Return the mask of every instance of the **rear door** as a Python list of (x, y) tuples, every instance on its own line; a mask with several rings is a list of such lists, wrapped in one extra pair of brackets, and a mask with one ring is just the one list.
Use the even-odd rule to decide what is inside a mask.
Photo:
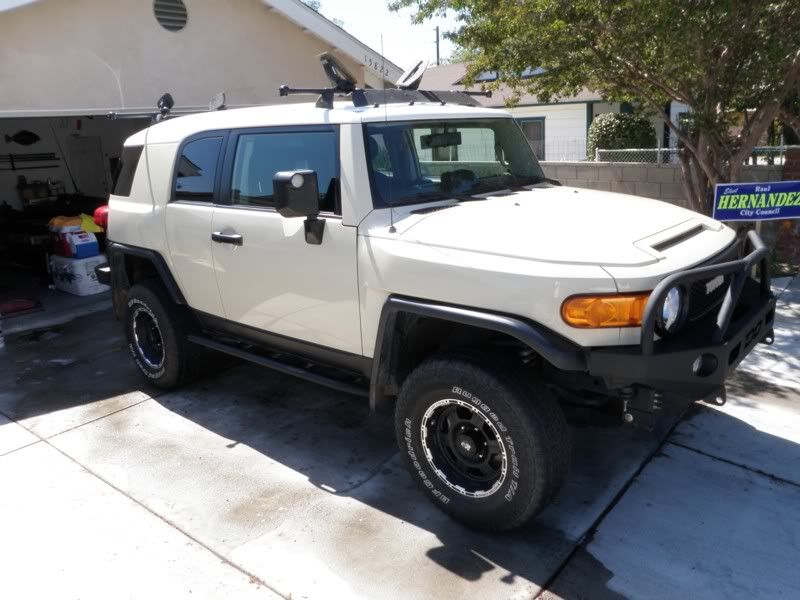
[(174, 171), (172, 197), (166, 208), (166, 232), (173, 272), (189, 305), (194, 309), (216, 316), (224, 315), (215, 276), (211, 246), (211, 228), (214, 206), (219, 196), (219, 184), (227, 132), (216, 131), (197, 134), (184, 141), (179, 148)]
[[(249, 327), (251, 331), (275, 334), (359, 355), (361, 348), (356, 259), (357, 228), (342, 225), (339, 180), (339, 131), (337, 125), (262, 128), (231, 132), (227, 147), (221, 195), (222, 206), (217, 206), (213, 215), (212, 233), (217, 241), (211, 245), (218, 284), (227, 320)], [(303, 218), (283, 219), (274, 208), (272, 178), (277, 171), (311, 169), (317, 173), (320, 196), (320, 218), (325, 219), (323, 242), (318, 246), (306, 242)]]

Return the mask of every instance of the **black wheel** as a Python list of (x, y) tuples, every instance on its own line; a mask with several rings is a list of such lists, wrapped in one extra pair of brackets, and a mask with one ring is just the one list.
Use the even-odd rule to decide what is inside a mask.
[(494, 531), (507, 530), (521, 525), (540, 511), (556, 495), (568, 470), (570, 450), (569, 434), (562, 410), (549, 391), (542, 385), (531, 383), (521, 374), (503, 366), (504, 361), (495, 361), (480, 353), (430, 358), (415, 369), (404, 382), (397, 403), (395, 417), (396, 433), (401, 452), (413, 476), (436, 505), (455, 518), (473, 527)]
[(202, 349), (190, 344), (186, 338), (189, 328), (188, 316), (172, 302), (158, 281), (150, 280), (132, 286), (127, 297), (125, 324), (129, 350), (138, 367), (148, 380), (158, 387), (165, 389), (173, 389), (187, 382), (199, 372), (199, 362), (203, 357)]

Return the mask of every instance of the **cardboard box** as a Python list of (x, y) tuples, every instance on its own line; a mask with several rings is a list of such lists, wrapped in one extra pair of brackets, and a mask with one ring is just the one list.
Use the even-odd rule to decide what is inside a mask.
[(75, 259), (54, 255), (50, 257), (50, 272), (56, 288), (66, 292), (82, 296), (97, 294), (109, 290), (109, 287), (98, 282), (94, 269), (97, 266), (107, 262), (105, 256), (101, 254), (96, 256), (80, 259)]

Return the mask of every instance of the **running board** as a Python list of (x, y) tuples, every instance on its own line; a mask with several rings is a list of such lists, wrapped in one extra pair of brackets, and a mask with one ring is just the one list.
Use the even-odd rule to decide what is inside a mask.
[(368, 388), (309, 371), (303, 368), (287, 364), (279, 360), (263, 356), (259, 354), (197, 335), (186, 336), (189, 342), (206, 347), (213, 350), (228, 354), (259, 365), (324, 386), (338, 391), (363, 397), (368, 397)]

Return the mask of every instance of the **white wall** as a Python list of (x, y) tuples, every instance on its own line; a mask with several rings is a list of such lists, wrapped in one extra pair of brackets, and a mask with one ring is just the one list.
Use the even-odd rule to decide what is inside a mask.
[[(331, 50), (330, 45), (270, 9), (260, 0), (184, 0), (189, 14), (186, 27), (177, 33), (164, 30), (154, 17), (152, 0), (43, 0), (0, 14), (0, 112), (7, 116), (47, 116), (55, 114), (104, 114), (110, 110), (137, 112), (150, 111), (163, 92), (171, 92), (178, 108), (204, 109), (214, 95), (225, 90), (229, 106), (263, 104), (291, 101), (308, 101), (308, 97), (279, 98), (278, 86), (285, 83), (299, 87), (318, 87), (329, 83), (319, 64), (318, 54)], [(365, 68), (340, 54), (343, 64), (363, 83)]]
[(566, 104), (535, 106), (521, 106), (513, 108), (511, 112), (517, 118), (543, 117), (545, 125), (545, 160), (579, 160), (585, 157), (586, 139), (586, 103)]

